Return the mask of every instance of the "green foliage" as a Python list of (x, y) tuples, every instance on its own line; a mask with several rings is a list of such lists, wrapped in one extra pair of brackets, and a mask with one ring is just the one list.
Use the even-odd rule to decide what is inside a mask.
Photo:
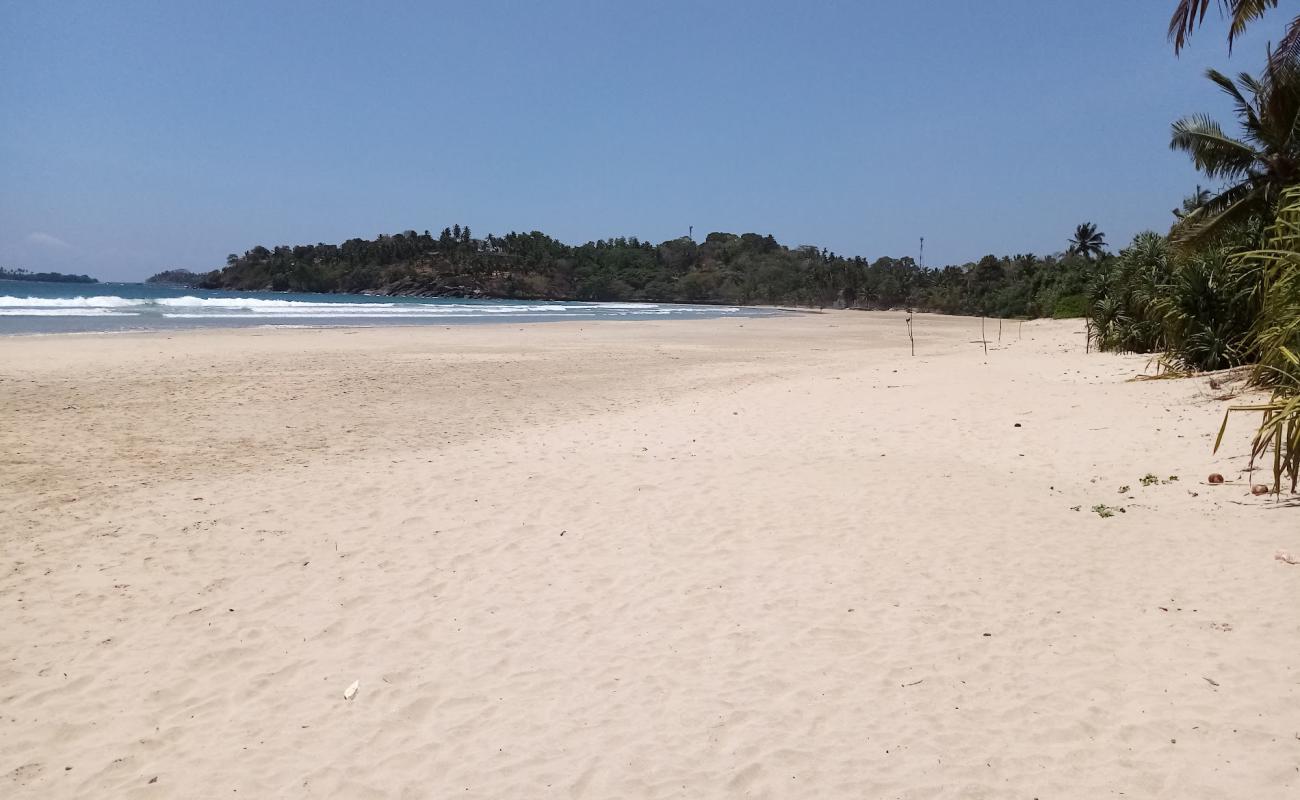
[(1087, 255), (998, 257), (990, 254), (977, 262), (934, 269), (921, 268), (909, 257), (868, 259), (842, 256), (811, 246), (786, 248), (769, 235), (710, 233), (702, 243), (683, 237), (655, 245), (635, 238), (613, 238), (571, 247), (539, 232), (473, 239), (467, 227), (457, 225), (443, 229), (439, 237), (413, 231), (338, 244), (260, 247), (227, 258), (226, 266), (201, 278), (206, 288), (409, 294), (417, 295), (784, 305), (881, 309), (906, 308), (947, 313), (1029, 318), (1053, 314), (1066, 298), (1081, 295), (1098, 264)]
[(1242, 130), (1237, 138), (1227, 135), (1216, 121), (1204, 114), (1192, 114), (1173, 123), (1170, 147), (1187, 153), (1201, 172), (1226, 188), (1203, 199), (1199, 196), (1173, 229), (1175, 241), (1198, 247), (1213, 243), (1227, 227), (1243, 223), (1252, 217), (1266, 217), (1284, 188), (1300, 182), (1300, 127), (1295, 123), (1300, 116), (1300, 61), (1294, 55), (1269, 59), (1263, 74), (1259, 78), (1243, 72), (1235, 80), (1211, 68), (1205, 75), (1231, 98)]
[(1051, 315), (1057, 319), (1081, 318), (1087, 316), (1088, 297), (1081, 293), (1061, 296), (1056, 302)]
[(1251, 331), (1259, 306), (1258, 277), (1231, 257), (1226, 246), (1184, 254), (1173, 250), (1165, 238), (1148, 231), (1138, 235), (1120, 255), (1095, 274), (1090, 290), (1088, 313), (1092, 338), (1100, 350), (1141, 353), (1164, 353), (1165, 364), (1181, 371), (1215, 370), (1244, 364), (1250, 355)]
[(1079, 255), (1091, 260), (1104, 254), (1106, 244), (1104, 234), (1099, 231), (1096, 225), (1090, 222), (1086, 222), (1077, 226), (1074, 236), (1070, 239), (1068, 253), (1072, 255)]
[(205, 275), (193, 272), (187, 269), (178, 268), (176, 269), (164, 270), (149, 277), (145, 282), (149, 284), (159, 284), (190, 287), (196, 287), (202, 285)]
[(70, 283), (78, 283), (89, 284), (98, 283), (98, 279), (85, 275), (78, 275), (53, 272), (47, 272), (35, 273), (19, 268), (12, 269), (0, 268), (0, 280)]
[(1169, 252), (1165, 238), (1149, 231), (1135, 237), (1131, 245), (1123, 250), (1118, 257), (1096, 273), (1089, 288), (1088, 309), (1092, 334), (1099, 349), (1126, 352), (1152, 352), (1163, 347), (1165, 340), (1162, 319), (1154, 304), (1169, 279)]
[(1258, 286), (1249, 271), (1243, 269), (1222, 249), (1193, 254), (1173, 274), (1172, 279), (1152, 304), (1155, 314), (1162, 320), (1169, 365), (1183, 371), (1205, 371), (1223, 369), (1246, 363), (1250, 354), (1251, 328), (1258, 310)]
[(1300, 188), (1293, 188), (1284, 193), (1274, 224), (1269, 231), (1263, 247), (1242, 253), (1238, 261), (1258, 281), (1261, 298), (1260, 309), (1253, 331), (1257, 358), (1256, 381), (1290, 394), (1300, 393)]
[(1274, 222), (1261, 248), (1244, 252), (1234, 259), (1240, 269), (1247, 273), (1258, 288), (1259, 306), (1252, 330), (1252, 352), (1256, 359), (1255, 381), (1274, 390), (1270, 403), (1232, 407), (1226, 414), (1214, 448), (1219, 448), (1230, 413), (1236, 412), (1261, 413), (1262, 420), (1252, 442), (1252, 462), (1272, 452), (1272, 470), (1275, 492), (1281, 492), (1283, 479), (1289, 477), (1291, 490), (1295, 491), (1300, 480), (1300, 186), (1284, 191)]

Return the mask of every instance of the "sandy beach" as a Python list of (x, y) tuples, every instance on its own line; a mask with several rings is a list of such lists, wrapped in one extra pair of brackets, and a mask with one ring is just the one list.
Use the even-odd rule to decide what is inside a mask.
[(1300, 568), (1275, 559), (1278, 549), (1300, 554), (1300, 508), (1250, 496), (1244, 470), (1251, 422), (1234, 423), (1218, 456), (1210, 451), (1225, 405), (1204, 379), (1135, 381), (1147, 358), (1083, 353), (1082, 321), (991, 324), (985, 357), (977, 318), (918, 316), (913, 358), (900, 314), (832, 312), (774, 318), (368, 329), (216, 331), (0, 338), (0, 793), (7, 797), (688, 798), (1293, 798), (1300, 795)]

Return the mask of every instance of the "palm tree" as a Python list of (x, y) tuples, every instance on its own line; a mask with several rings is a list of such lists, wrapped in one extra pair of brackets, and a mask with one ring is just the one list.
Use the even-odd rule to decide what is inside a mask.
[(1071, 255), (1079, 255), (1089, 260), (1103, 255), (1106, 244), (1104, 234), (1098, 230), (1096, 225), (1090, 222), (1086, 222), (1077, 226), (1074, 236), (1069, 240), (1069, 247), (1066, 252)]
[[(1229, 17), (1230, 23), (1228, 40), (1230, 52), (1237, 37), (1241, 35), (1250, 24), (1264, 16), (1266, 12), (1278, 6), (1280, 0), (1217, 0), (1220, 12)], [(1176, 55), (1185, 46), (1193, 31), (1202, 24), (1210, 6), (1210, 0), (1179, 0), (1169, 25), (1168, 36), (1174, 44)], [(1300, 54), (1300, 15), (1291, 21), (1276, 51), (1288, 59)]]
[(1194, 193), (1185, 197), (1182, 202), (1181, 208), (1173, 209), (1172, 213), (1178, 220), (1182, 220), (1197, 209), (1204, 205), (1213, 195), (1209, 190), (1202, 187), (1198, 184)]
[(1261, 79), (1242, 72), (1235, 81), (1211, 68), (1206, 76), (1232, 98), (1242, 129), (1240, 138), (1231, 138), (1206, 114), (1193, 114), (1173, 123), (1170, 149), (1185, 151), (1206, 176), (1229, 184), (1185, 215), (1177, 225), (1173, 237), (1181, 243), (1203, 242), (1223, 232), (1227, 226), (1255, 215), (1265, 217), (1283, 189), (1300, 182), (1300, 62), (1293, 60), (1270, 60)]

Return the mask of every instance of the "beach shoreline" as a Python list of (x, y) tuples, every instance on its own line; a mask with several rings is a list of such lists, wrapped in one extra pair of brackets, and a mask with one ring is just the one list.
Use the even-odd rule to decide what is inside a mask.
[(1242, 488), (1251, 424), (1234, 420), (1218, 456), (1210, 451), (1225, 406), (1200, 379), (1133, 382), (1148, 357), (1084, 354), (1082, 320), (1028, 322), (981, 347), (979, 318), (916, 315), (914, 358), (901, 312), (832, 312), (692, 320), (163, 331), (0, 337), (0, 451), (4, 466), (0, 651), (0, 783), (11, 797), (405, 796), (764, 797), (1286, 797), (1300, 789), (1300, 568), (1274, 560), (1277, 549), (1300, 553), (1293, 511)]
[(176, 330), (281, 327), (403, 327), (509, 323), (559, 320), (585, 322), (638, 319), (690, 319), (769, 316), (781, 313), (772, 307), (630, 301), (561, 300), (549, 301), (375, 295), (369, 294), (210, 290), (150, 284), (106, 284), (87, 289), (70, 288), (65, 284), (35, 284), (17, 289), (0, 285), (0, 336), (51, 333), (172, 331)]

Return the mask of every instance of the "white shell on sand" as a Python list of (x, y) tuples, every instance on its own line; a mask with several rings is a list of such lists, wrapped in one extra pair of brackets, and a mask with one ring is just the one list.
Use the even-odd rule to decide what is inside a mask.
[(359, 689), (359, 680), (356, 680), (349, 685), (342, 695), (345, 700), (352, 700), (356, 695)]

